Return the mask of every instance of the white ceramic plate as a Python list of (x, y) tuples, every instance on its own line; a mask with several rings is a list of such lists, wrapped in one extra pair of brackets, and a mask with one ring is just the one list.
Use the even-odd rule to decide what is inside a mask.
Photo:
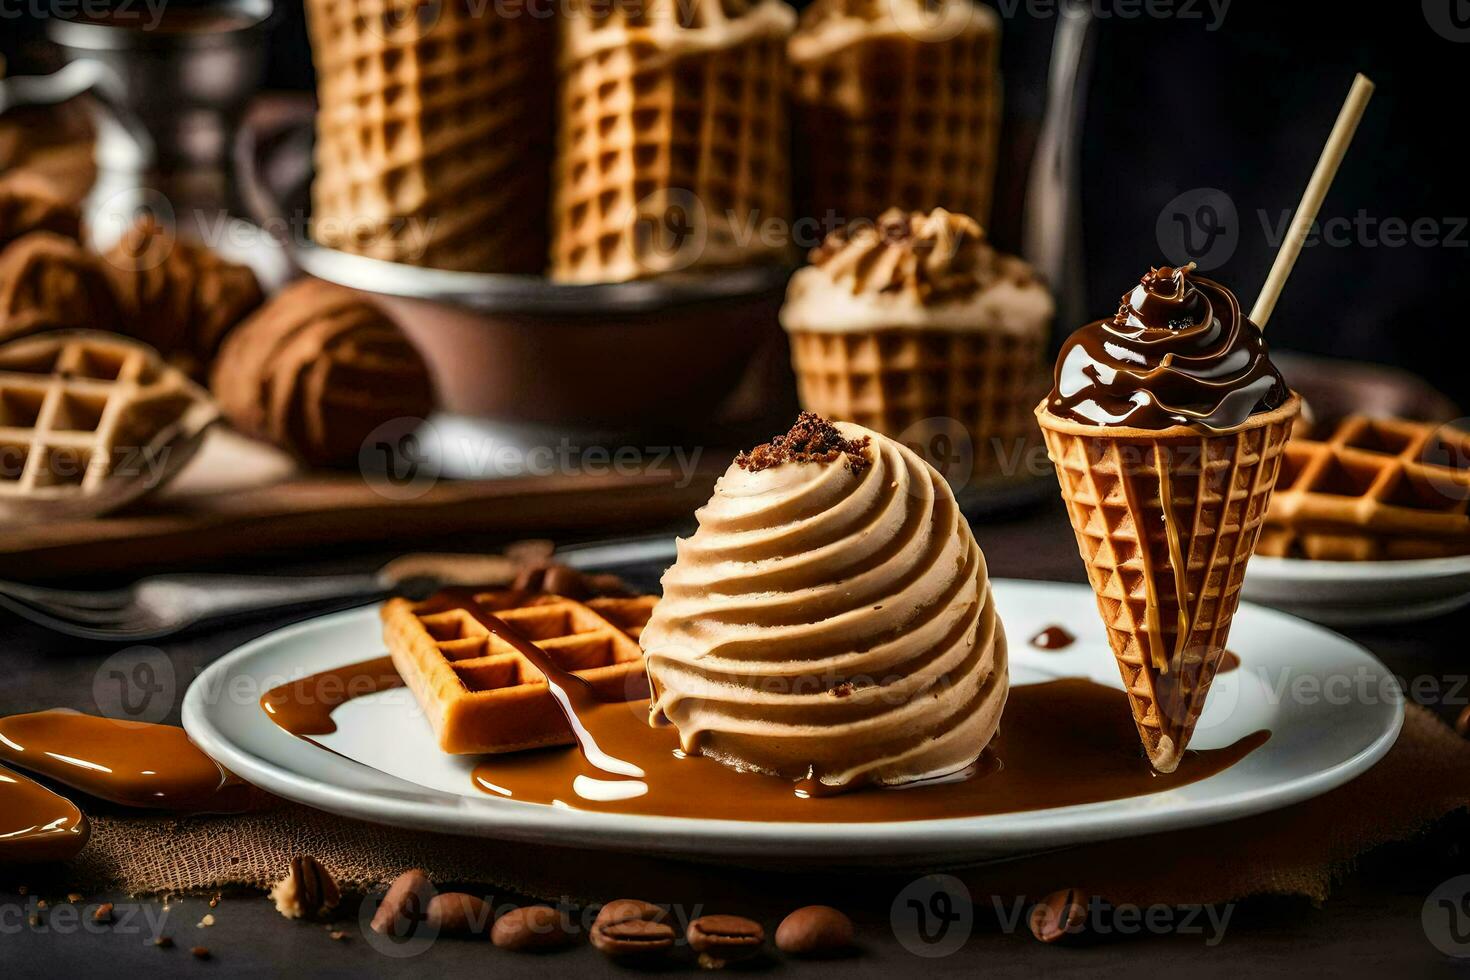
[(1470, 556), (1417, 560), (1340, 562), (1257, 556), (1251, 559), (1242, 588), (1245, 597), (1321, 623), (1344, 626), (1413, 621), (1441, 615), (1470, 603)]
[[(1269, 742), (1223, 773), (1183, 787), (1141, 797), (1022, 813), (944, 820), (860, 824), (760, 823), (605, 814), (494, 799), (471, 787), (471, 761), (437, 751), (428, 723), (404, 688), (349, 702), (334, 714), (339, 731), (321, 740), (340, 756), (284, 733), (257, 706), (260, 693), (288, 680), (378, 655), (382, 649), (375, 608), (329, 615), (261, 637), (211, 665), (189, 688), (183, 709), (184, 727), (203, 749), (238, 774), (272, 793), (335, 813), (391, 825), (503, 839), (629, 850), (743, 863), (798, 860), (850, 864), (859, 852), (865, 865), (935, 865), (981, 861), (1084, 842), (1213, 823), (1282, 807), (1337, 787), (1372, 766), (1391, 746), (1403, 720), (1401, 696), (1389, 672), (1367, 652), (1336, 634), (1279, 613), (1247, 605), (1237, 615), (1230, 643), (1245, 665), (1218, 678), (1193, 743), (1198, 748), (1222, 747), (1264, 727), (1273, 732)], [(1019, 685), (1071, 674), (1118, 687), (1118, 675), (1089, 590), (1081, 586), (1004, 580), (994, 582), (997, 604), (1011, 640), (1013, 681)], [(1050, 624), (1064, 624), (1081, 638), (1064, 652), (1031, 649), (1026, 639)]]

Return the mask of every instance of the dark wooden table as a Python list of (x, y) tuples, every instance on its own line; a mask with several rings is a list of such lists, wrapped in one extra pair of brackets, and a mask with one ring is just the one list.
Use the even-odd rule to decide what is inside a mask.
[[(1321, 909), (1293, 899), (1254, 899), (1232, 904), (1224, 931), (1189, 932), (1168, 928), (1072, 949), (1050, 948), (981, 916), (960, 950), (939, 958), (921, 958), (905, 949), (892, 922), (875, 916), (859, 923), (860, 955), (822, 964), (769, 960), (751, 969), (785, 975), (890, 977), (922, 972), (929, 975), (1084, 975), (1126, 970), (1149, 976), (1298, 976), (1343, 971), (1410, 976), (1470, 975), (1470, 958), (1455, 959), (1436, 950), (1421, 920), (1427, 896), (1445, 880), (1470, 872), (1470, 820), (1453, 818), (1418, 839), (1368, 855)], [(352, 976), (492, 973), (497, 976), (624, 973), (586, 946), (548, 957), (516, 956), (479, 943), (443, 940), (412, 958), (394, 959), (375, 949), (349, 920), (346, 939), (334, 942), (323, 928), (286, 923), (260, 895), (227, 896), (211, 911), (203, 898), (137, 901), (120, 894), (84, 896), (85, 902), (113, 901), (134, 928), (96, 929), (57, 907), (66, 905), (64, 890), (41, 894), (52, 906), (34, 927), (29, 921), (37, 895), (18, 895), (23, 876), (0, 867), (0, 978), (84, 974), (131, 976), (165, 970), (269, 976), (312, 974)], [(96, 711), (92, 693), (95, 669), (115, 649), (53, 636), (8, 618), (0, 621), (0, 713), (64, 706)], [(1466, 702), (1468, 612), (1442, 619), (1351, 633), (1392, 668), (1415, 697), (1451, 718)], [(1026, 513), (977, 521), (976, 531), (994, 576), (1080, 581), (1084, 576), (1060, 505), (1050, 504)], [(230, 627), (157, 644), (171, 659), (181, 680), (244, 641), (290, 621), (281, 618)], [(372, 568), (386, 556), (359, 553), (290, 566), (290, 572)], [(160, 951), (151, 941), (158, 930), (173, 935), (177, 948)], [(198, 943), (212, 950), (211, 962), (196, 962), (188, 951)], [(495, 543), (460, 539), (453, 545), (461, 550)], [(183, 694), (183, 679), (173, 693), (173, 721)], [(217, 919), (212, 929), (195, 926), (208, 911)], [(752, 907), (763, 907), (773, 896), (752, 896)], [(1470, 957), (1469, 914), (1462, 952)]]

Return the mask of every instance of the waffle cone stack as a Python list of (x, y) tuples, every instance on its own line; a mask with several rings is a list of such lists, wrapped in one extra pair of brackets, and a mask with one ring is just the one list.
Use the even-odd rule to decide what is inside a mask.
[(552, 276), (567, 283), (623, 281), (692, 268), (742, 264), (782, 255), (785, 243), (760, 234), (761, 223), (790, 217), (785, 43), (796, 22), (794, 12), (781, 0), (655, 0), (630, 7), (574, 2), (562, 21), (559, 66), (560, 113), (554, 174)]
[(1294, 396), (1280, 408), (1252, 416), (1237, 429), (1210, 436), (1182, 426), (1158, 430), (1080, 424), (1050, 415), (1044, 400), (1036, 410), (1089, 575), (1144, 746), (1155, 769), (1171, 773), (1184, 755), (1223, 655), (1248, 560), (1254, 551), (1300, 399)]
[(313, 191), (313, 238), (323, 245), (379, 259), (446, 270), (538, 273), (544, 265), (551, 134), (552, 20), (523, 10), (504, 14), (467, 0), (307, 0), (307, 14), (318, 77), (317, 168)]
[(793, 120), (796, 137), (796, 214), (823, 222), (873, 218), (891, 205), (912, 211), (943, 207), (988, 222), (994, 186), (1000, 121), (999, 17), (990, 9), (968, 0), (818, 0), (806, 9), (789, 46), (793, 79)]

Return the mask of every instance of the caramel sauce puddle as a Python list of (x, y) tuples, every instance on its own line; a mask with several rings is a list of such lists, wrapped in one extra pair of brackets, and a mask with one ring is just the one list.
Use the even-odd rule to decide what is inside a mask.
[(0, 759), (101, 799), (129, 807), (188, 812), (231, 813), (249, 809), (261, 801), (260, 793), (216, 763), (191, 742), (182, 727), (120, 720), (61, 710), (50, 710), (0, 718)]
[[(463, 608), (491, 632), (516, 648), (543, 674), (577, 745), (485, 757), (474, 767), (472, 780), (481, 791), (501, 798), (601, 812), (739, 820), (840, 823), (925, 820), (1020, 812), (1127, 798), (1188, 785), (1230, 768), (1269, 740), (1270, 732), (1258, 731), (1220, 749), (1190, 750), (1174, 774), (1157, 774), (1143, 755), (1125, 693), (1078, 677), (1012, 687), (999, 733), (975, 764), (958, 773), (897, 788), (871, 788), (832, 795), (804, 782), (736, 770), (709, 759), (684, 755), (675, 730), (648, 725), (648, 701), (603, 702), (582, 679), (558, 667), (547, 654), (464, 593), (443, 595), (435, 609)], [(279, 727), (306, 740), (335, 730), (331, 710), (354, 697), (403, 686), (386, 657), (325, 671), (267, 692), (260, 703)]]

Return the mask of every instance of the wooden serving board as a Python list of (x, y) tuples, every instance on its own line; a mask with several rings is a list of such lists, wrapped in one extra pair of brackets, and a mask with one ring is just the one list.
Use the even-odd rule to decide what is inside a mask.
[(98, 519), (20, 523), (0, 526), (0, 578), (33, 581), (97, 574), (187, 568), (227, 570), (232, 563), (265, 556), (325, 557), (333, 547), (372, 546), (418, 550), (418, 544), (460, 535), (522, 536), (560, 533), (617, 536), (688, 520), (708, 496), (727, 459), (717, 452), (718, 468), (700, 467), (690, 480), (673, 471), (660, 475), (579, 474), (478, 480), (440, 480), (420, 496), (405, 500), (388, 499), (357, 473), (299, 472), (286, 456), (218, 429), (173, 485), (125, 511)]

